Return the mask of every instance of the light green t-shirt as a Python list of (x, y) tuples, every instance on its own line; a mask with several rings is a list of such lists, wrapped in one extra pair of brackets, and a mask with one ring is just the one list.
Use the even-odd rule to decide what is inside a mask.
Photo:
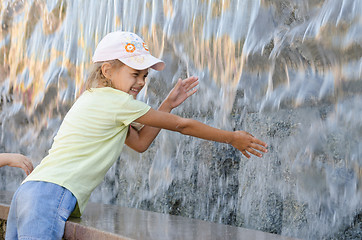
[(49, 153), (34, 170), (24, 181), (42, 181), (54, 183), (64, 187), (71, 191), (77, 199), (77, 207), (72, 216), (80, 216), (83, 212), (91, 193), (103, 180), (106, 173), (118, 158), (122, 150), (127, 134), (129, 124), (149, 111), (150, 106), (140, 101), (134, 100), (132, 96), (124, 92), (108, 87), (103, 88), (94, 88), (89, 91), (85, 91), (78, 99), (66, 115), (59, 129)]

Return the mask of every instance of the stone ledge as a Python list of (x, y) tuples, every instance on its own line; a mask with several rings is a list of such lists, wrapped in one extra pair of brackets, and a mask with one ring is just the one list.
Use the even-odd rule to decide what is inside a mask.
[[(189, 239), (187, 240), (198, 239), (239, 239), (258, 240), (262, 239), (273, 240), (293, 240), (293, 238), (286, 237), (254, 230), (214, 223), (189, 218), (134, 209), (111, 205), (89, 203), (82, 218), (71, 218), (66, 223), (64, 239), (77, 240), (86, 239), (88, 240), (97, 239), (122, 240), (141, 239), (153, 240), (152, 239), (162, 240)], [(8, 215), (11, 199), (13, 192), (0, 191), (0, 219), (6, 220)]]

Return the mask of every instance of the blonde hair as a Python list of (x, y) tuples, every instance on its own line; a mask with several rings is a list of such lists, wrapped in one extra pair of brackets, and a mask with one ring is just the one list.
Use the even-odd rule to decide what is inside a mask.
[(86, 90), (90, 90), (91, 88), (102, 87), (113, 87), (111, 80), (106, 78), (103, 74), (102, 71), (102, 65), (105, 63), (109, 63), (113, 67), (120, 67), (124, 65), (122, 62), (117, 59), (114, 60), (99, 62), (94, 63), (93, 66), (85, 83), (85, 88)]

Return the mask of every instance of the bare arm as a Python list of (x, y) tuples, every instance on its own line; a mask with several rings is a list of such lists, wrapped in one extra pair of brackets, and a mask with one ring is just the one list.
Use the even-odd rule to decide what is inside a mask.
[(27, 175), (28, 175), (32, 172), (33, 168), (33, 166), (31, 162), (28, 158), (21, 154), (11, 153), (0, 153), (0, 167), (5, 166), (7, 165), (11, 167), (15, 167), (22, 168)]
[[(134, 128), (130, 126), (129, 129), (127, 137), (125, 142), (127, 146), (138, 152), (142, 152), (146, 151), (156, 137), (160, 131), (162, 129), (150, 126), (145, 126), (140, 130), (139, 131)], [(163, 102), (160, 106), (158, 110), (161, 111), (167, 112), (171, 112), (171, 109), (168, 107), (169, 105)]]
[(179, 132), (182, 134), (197, 137), (202, 139), (231, 144), (234, 147), (241, 151), (246, 157), (250, 158), (249, 152), (250, 153), (259, 157), (263, 156), (259, 151), (263, 152), (267, 152), (267, 144), (264, 142), (254, 137), (250, 134), (244, 131), (235, 131), (235, 132), (218, 129), (207, 125), (195, 120), (183, 118), (172, 114), (151, 109), (146, 114), (141, 117), (137, 119), (137, 122), (150, 126), (159, 128), (163, 128), (169, 130)]
[[(161, 104), (158, 111), (165, 112), (169, 113), (174, 108), (178, 106), (197, 91), (195, 88), (198, 84), (198, 77), (191, 77), (183, 80), (179, 79), (177, 83), (166, 98)], [(145, 126), (139, 131), (138, 131), (132, 127), (130, 127), (125, 143), (130, 147), (136, 151), (142, 152), (148, 149), (152, 142), (158, 134), (161, 129), (149, 126)]]

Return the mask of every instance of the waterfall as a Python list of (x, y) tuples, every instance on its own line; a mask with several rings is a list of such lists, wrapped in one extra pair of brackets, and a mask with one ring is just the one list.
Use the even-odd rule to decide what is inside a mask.
[[(269, 144), (269, 152), (264, 157), (247, 159), (230, 146), (198, 139), (163, 130), (146, 153), (139, 154), (125, 147), (119, 160), (108, 172), (103, 183), (92, 194), (90, 201), (115, 204), (249, 228), (305, 239), (323, 239), (338, 238), (347, 232), (351, 239), (359, 239), (362, 207), (362, 1), (358, 0), (288, 0), (136, 0), (77, 0), (5, 0), (0, 3), (1, 26), (0, 31), (0, 152), (16, 152), (26, 154), (36, 166), (47, 153), (64, 116), (81, 92), (96, 44), (109, 32), (117, 30), (132, 31), (143, 37), (153, 55), (164, 60), (167, 66), (163, 72), (151, 71), (140, 98), (155, 109), (180, 77), (199, 76), (199, 91), (174, 111), (177, 115), (193, 118), (213, 126), (227, 130), (245, 130)], [(0, 169), (0, 190), (16, 191), (25, 174), (19, 169), (5, 167)]]

